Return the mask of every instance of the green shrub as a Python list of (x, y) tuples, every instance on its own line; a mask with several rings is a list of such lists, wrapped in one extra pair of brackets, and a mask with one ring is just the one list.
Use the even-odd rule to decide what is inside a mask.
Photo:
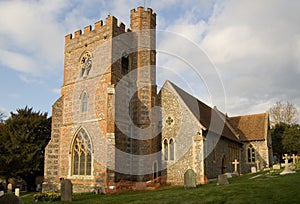
[(59, 201), (61, 197), (60, 193), (52, 192), (49, 192), (45, 193), (37, 193), (33, 195), (33, 198), (34, 202), (39, 202), (48, 201), (46, 202), (51, 201), (49, 202)]

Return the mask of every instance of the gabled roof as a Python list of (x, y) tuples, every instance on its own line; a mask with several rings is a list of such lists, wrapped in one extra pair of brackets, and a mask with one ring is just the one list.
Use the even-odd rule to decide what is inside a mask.
[(229, 126), (229, 124), (224, 120), (226, 120), (226, 116), (222, 113), (221, 113), (217, 110), (210, 107), (196, 98), (191, 95), (180, 88), (171, 82), (167, 80), (165, 83), (170, 85), (175, 90), (177, 94), (182, 100), (185, 104), (186, 106), (194, 116), (200, 123), (202, 125), (208, 130), (215, 133), (220, 134), (221, 132), (221, 136), (228, 139), (233, 141), (240, 142), (239, 138)]
[(229, 118), (230, 124), (234, 127), (236, 131), (240, 136), (240, 140), (243, 141), (252, 141), (263, 140), (267, 139), (268, 125), (268, 113), (260, 113), (262, 114), (257, 114), (241, 116), (233, 117)]

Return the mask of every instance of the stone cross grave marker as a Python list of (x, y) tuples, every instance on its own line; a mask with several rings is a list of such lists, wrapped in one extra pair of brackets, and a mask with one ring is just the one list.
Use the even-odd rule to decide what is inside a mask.
[(226, 175), (224, 174), (220, 174), (222, 175), (218, 175), (217, 184), (218, 185), (228, 185), (229, 183)]
[(61, 201), (67, 201), (71, 202), (72, 201), (73, 187), (73, 186), (72, 182), (68, 179), (65, 179), (61, 180)]
[(238, 168), (237, 167), (239, 163), (236, 158), (234, 162), (231, 163), (234, 165), (234, 173), (238, 173)]
[(260, 171), (260, 166), (259, 165), (260, 161), (258, 160), (257, 159), (256, 164), (257, 171)]
[(196, 187), (196, 173), (191, 169), (189, 169), (185, 172), (184, 177), (184, 187), (187, 188), (192, 188)]
[(296, 172), (291, 170), (290, 170), (288, 161), (289, 157), (288, 154), (284, 154), (283, 159), (285, 159), (285, 170), (284, 168), (283, 172), (280, 173), (280, 175), (291, 174)]
[(297, 157), (294, 153), (292, 156), (293, 162), (293, 164), (296, 164), (296, 161)]
[(284, 171), (289, 171), (290, 169), (289, 170), (288, 158), (289, 160), (288, 154), (284, 154), (283, 158), (285, 161), (285, 167)]

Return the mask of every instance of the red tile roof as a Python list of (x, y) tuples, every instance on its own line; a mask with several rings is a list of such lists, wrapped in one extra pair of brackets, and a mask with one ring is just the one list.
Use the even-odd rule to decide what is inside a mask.
[(263, 140), (267, 139), (268, 125), (268, 113), (260, 113), (262, 114), (257, 114), (241, 116), (234, 117), (228, 118), (229, 122), (239, 135), (241, 141), (248, 141)]

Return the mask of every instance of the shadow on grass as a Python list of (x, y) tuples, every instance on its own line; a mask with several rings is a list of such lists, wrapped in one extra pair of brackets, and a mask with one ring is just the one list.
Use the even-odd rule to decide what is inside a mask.
[[(269, 174), (262, 172), (263, 173), (250, 174), (230, 179), (229, 180), (230, 185), (221, 186), (217, 186), (215, 181), (205, 185), (201, 185), (194, 188), (186, 189), (182, 187), (161, 187), (160, 189), (153, 191), (139, 191), (108, 195), (82, 194), (75, 194), (72, 203), (78, 204), (119, 203), (131, 203), (135, 204), (156, 203), (228, 203), (232, 204), (241, 203), (257, 204), (262, 203), (262, 204), (269, 203), (299, 203), (300, 197), (299, 193), (300, 185), (300, 172), (292, 174), (281, 176), (278, 174)], [(27, 204), (34, 203), (31, 195), (23, 198), (23, 201)], [(54, 202), (55, 204), (62, 202)]]

